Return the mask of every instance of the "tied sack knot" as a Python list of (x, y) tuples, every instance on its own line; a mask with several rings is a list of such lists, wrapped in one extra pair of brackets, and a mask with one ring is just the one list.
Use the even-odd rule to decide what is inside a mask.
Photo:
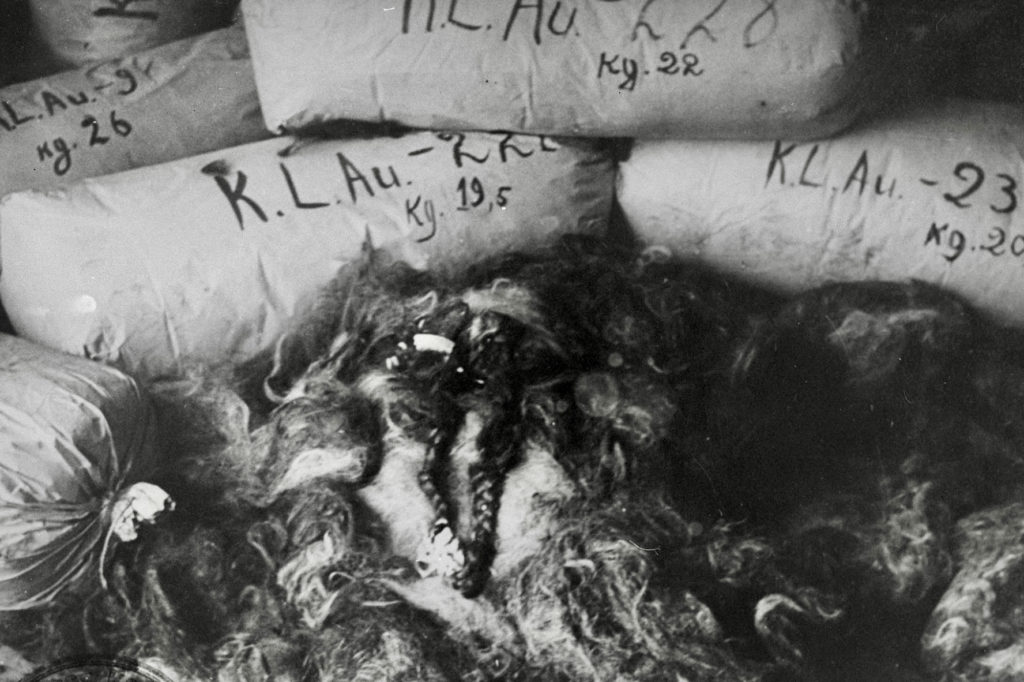
[(143, 523), (153, 524), (160, 514), (174, 510), (175, 502), (164, 490), (153, 484), (142, 482), (133, 484), (116, 496), (111, 507), (111, 525), (108, 533), (116, 535), (119, 540), (126, 542), (134, 541), (138, 536), (138, 530)]
[(105, 534), (99, 562), (100, 580), (104, 589), (108, 589), (105, 573), (106, 561), (111, 539), (115, 535), (121, 542), (131, 542), (138, 538), (138, 529), (144, 524), (153, 524), (161, 514), (175, 510), (175, 502), (164, 490), (153, 484), (142, 482), (131, 485), (116, 496), (110, 506), (110, 524)]

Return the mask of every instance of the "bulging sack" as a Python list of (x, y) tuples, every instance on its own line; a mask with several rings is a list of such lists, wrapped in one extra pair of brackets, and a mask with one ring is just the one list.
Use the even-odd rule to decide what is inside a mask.
[(565, 233), (600, 233), (606, 226), (613, 194), (614, 168), (610, 156), (590, 143), (503, 134), (419, 133), (397, 138), (310, 141), (281, 138), (80, 183), (58, 191), (14, 193), (0, 203), (0, 239), (3, 245), (0, 296), (18, 334), (52, 347), (113, 363), (132, 374), (147, 376), (176, 371), (185, 358), (212, 363), (243, 361), (271, 348), (292, 319), (307, 310), (341, 265), (359, 258), (367, 242), (419, 268), (467, 266), (486, 256), (543, 247)]
[(150, 522), (173, 505), (163, 490), (141, 480), (154, 464), (154, 424), (149, 406), (134, 380), (113, 369), (94, 362), (51, 351), (21, 339), (0, 334), (0, 610), (17, 610), (45, 606), (64, 590), (102, 575), (103, 561), (115, 540), (133, 540), (139, 523)]
[(867, 3), (842, 0), (751, 0), (688, 2), (673, 0), (618, 0), (614, 2), (519, 0), (472, 2), (453, 0), (406, 0), (387, 7), (356, 0), (242, 0), (263, 111), (270, 130), (293, 129), (331, 119), (388, 120), (425, 128), (500, 130), (582, 136), (664, 136), (761, 138), (778, 135), (806, 137), (828, 134), (850, 123), (865, 100), (862, 77), (873, 52), (867, 29)]
[(0, 195), (23, 189), (51, 187), (80, 178), (98, 176), (202, 153), (268, 137), (260, 113), (244, 31), (239, 26), (174, 43), (128, 57), (0, 89), (0, 159)]
[(56, 61), (66, 67), (76, 67), (91, 62), (115, 58), (225, 26), (230, 19), (233, 6), (232, 0), (28, 0), (37, 39), (46, 47)]
[(949, 288), (1004, 323), (1024, 324), (1024, 203), (1024, 108), (1017, 105), (951, 100), (919, 106), (831, 140), (812, 142), (785, 140), (758, 143), (675, 141), (639, 143), (619, 170), (618, 197), (631, 228), (644, 242), (668, 246), (681, 257), (693, 259), (758, 283), (792, 293), (831, 281), (915, 278)]

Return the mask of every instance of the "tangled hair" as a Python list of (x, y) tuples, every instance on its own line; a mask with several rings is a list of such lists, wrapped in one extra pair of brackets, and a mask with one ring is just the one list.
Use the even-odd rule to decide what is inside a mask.
[(666, 679), (680, 676), (693, 680), (750, 680), (759, 678), (757, 666), (740, 664), (728, 651), (722, 629), (709, 609), (687, 590), (667, 591), (662, 563), (690, 539), (686, 523), (662, 502), (637, 499), (598, 509), (582, 504), (561, 511), (561, 522), (542, 552), (529, 561), (506, 587), (501, 598), (522, 637), (528, 661), (544, 661), (544, 672), (562, 679)]
[[(81, 604), (81, 616), (65, 626), (65, 632), (77, 627), (84, 641), (61, 649), (70, 652), (116, 653), (143, 660), (154, 659), (172, 667), (175, 678), (250, 680), (267, 674), (276, 679), (379, 679), (372, 676), (385, 671), (399, 679), (447, 679), (474, 671), (477, 662), (444, 639), (444, 631), (424, 615), (410, 610), (383, 586), (380, 579), (401, 574), (401, 569), (389, 566), (370, 538), (353, 535), (345, 525), (347, 506), (323, 490), (318, 503), (303, 495), (295, 508), (280, 500), (280, 512), (238, 523), (186, 528), (166, 524), (150, 530), (132, 552), (119, 552), (110, 580), (111, 592), (96, 592)], [(341, 535), (333, 552), (322, 552), (323, 539)], [(65, 634), (56, 631), (49, 636), (63, 643)]]
[(1024, 598), (1020, 583), (1024, 577), (1024, 550), (1020, 536), (1024, 528), (1024, 505), (1015, 502), (984, 510), (962, 519), (954, 531), (954, 554), (958, 572), (932, 614), (921, 639), (923, 667), (937, 678), (948, 680), (1008, 680), (1020, 677), (1022, 670), (1019, 614)]
[[(265, 393), (276, 403), (281, 402), (299, 379), (313, 369), (322, 369), (327, 359), (340, 368), (346, 367), (353, 371), (374, 354), (375, 350), (393, 334), (433, 308), (437, 303), (437, 295), (428, 293), (436, 285), (436, 278), (430, 274), (415, 270), (402, 262), (390, 262), (384, 253), (367, 250), (361, 260), (343, 266), (329, 284), (322, 290), (312, 311), (301, 320), (295, 329), (281, 338), (274, 354), (274, 365), (268, 375), (260, 375), (261, 366), (247, 368), (262, 379)], [(350, 381), (355, 377), (349, 374), (338, 378)], [(344, 357), (336, 357), (343, 350)]]
[(910, 452), (922, 451), (930, 461), (946, 458), (949, 449), (931, 436), (936, 428), (944, 429), (944, 415), (959, 412), (958, 421), (975, 418), (976, 396), (970, 382), (988, 339), (979, 318), (958, 299), (934, 286), (913, 282), (867, 282), (831, 285), (807, 292), (761, 318), (735, 352), (727, 382), (715, 388), (714, 429), (722, 445), (712, 457), (721, 468), (715, 474), (737, 481), (731, 488), (739, 511), (750, 518), (778, 518), (791, 508), (840, 488), (850, 494), (874, 495), (879, 476), (893, 475)]
[(153, 480), (178, 501), (176, 514), (115, 550), (106, 573), (108, 588), (65, 593), (48, 609), (0, 616), (0, 637), (31, 663), (79, 653), (130, 654), (183, 680), (315, 680), (656, 679), (844, 682), (1012, 671), (1014, 623), (962, 627), (1019, 606), (1020, 547), (1017, 497), (1024, 488), (1024, 352), (1017, 333), (991, 328), (959, 299), (927, 284), (873, 282), (826, 286), (784, 301), (672, 259), (663, 250), (619, 251), (574, 239), (541, 254), (496, 258), (460, 272), (421, 273), (368, 250), (363, 261), (342, 268), (311, 313), (280, 341), (272, 358), (239, 369), (246, 377), (198, 368), (148, 387), (156, 405), (166, 464)]

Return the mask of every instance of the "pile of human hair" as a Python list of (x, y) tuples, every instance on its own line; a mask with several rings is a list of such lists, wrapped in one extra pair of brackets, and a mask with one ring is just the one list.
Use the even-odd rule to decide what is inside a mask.
[[(369, 248), (360, 262), (343, 267), (310, 313), (283, 337), (272, 355), (235, 368), (197, 367), (147, 386), (158, 416), (165, 465), (153, 479), (176, 500), (176, 513), (117, 548), (95, 581), (66, 592), (48, 608), (2, 614), (2, 641), (34, 663), (85, 653), (130, 656), (181, 680), (662, 680), (767, 682), (829, 680), (1009, 680), (1019, 672), (1020, 625), (986, 626), (979, 619), (1024, 604), (1021, 506), (1012, 504), (1024, 483), (1024, 359), (1014, 332), (994, 326), (949, 292), (916, 281), (832, 284), (788, 298), (762, 291), (672, 257), (665, 249), (616, 247), (575, 238), (540, 254), (508, 256), (453, 272), (421, 272)], [(983, 579), (1000, 603), (971, 591)], [(1018, 529), (990, 539), (1001, 522)]]

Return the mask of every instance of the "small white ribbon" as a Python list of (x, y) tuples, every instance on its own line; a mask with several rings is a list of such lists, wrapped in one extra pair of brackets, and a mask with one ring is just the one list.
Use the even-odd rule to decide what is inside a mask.
[(415, 563), (418, 572), (422, 578), (438, 575), (452, 577), (464, 568), (466, 563), (465, 556), (460, 540), (452, 531), (446, 520), (438, 519), (418, 547), (417, 556)]
[(111, 508), (110, 525), (105, 535), (100, 555), (99, 565), (100, 581), (104, 589), (108, 589), (105, 573), (107, 553), (109, 549), (111, 538), (115, 536), (124, 543), (137, 539), (139, 527), (144, 523), (154, 524), (159, 514), (175, 510), (175, 503), (167, 493), (157, 486), (149, 483), (141, 482), (130, 486), (119, 494), (114, 501)]
[(446, 356), (450, 355), (454, 349), (455, 345), (454, 341), (444, 336), (433, 334), (419, 333), (413, 335), (413, 345), (416, 350), (421, 351), (431, 351), (440, 353)]
[(132, 485), (115, 500), (112, 507), (111, 522), (111, 532), (124, 542), (129, 542), (138, 538), (138, 529), (144, 523), (154, 523), (159, 514), (175, 510), (175, 504), (168, 494), (157, 486), (149, 483), (141, 482)]

